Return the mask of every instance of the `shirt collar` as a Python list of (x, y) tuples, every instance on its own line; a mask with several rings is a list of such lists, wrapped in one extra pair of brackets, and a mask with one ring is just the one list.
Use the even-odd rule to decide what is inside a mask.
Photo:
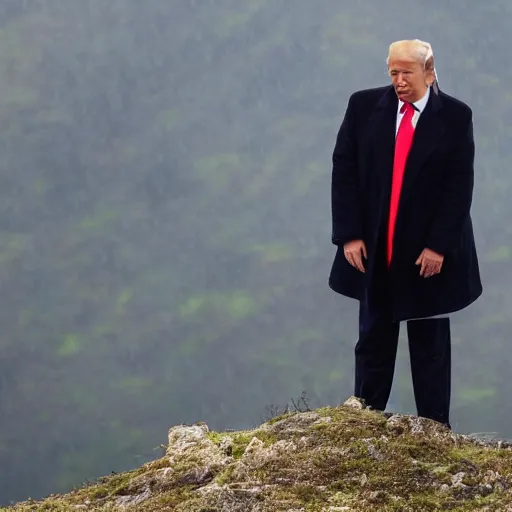
[[(430, 94), (430, 87), (428, 87), (426, 92), (424, 96), (420, 99), (413, 103), (413, 104), (417, 110), (421, 113), (425, 108), (427, 104)], [(400, 110), (404, 102), (400, 100), (399, 101), (398, 109)]]

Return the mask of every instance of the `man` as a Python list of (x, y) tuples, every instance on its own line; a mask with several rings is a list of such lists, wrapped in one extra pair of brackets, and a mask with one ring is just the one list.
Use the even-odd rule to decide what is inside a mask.
[(472, 111), (467, 105), (439, 90), (432, 49), (429, 43), (418, 40), (405, 40), (390, 44), (387, 62), (392, 85), (355, 92), (350, 98), (337, 138), (333, 154), (332, 185), (332, 242), (338, 247), (329, 278), (329, 286), (338, 293), (359, 300), (359, 339), (355, 348), (355, 395), (377, 410), (385, 410), (392, 386), (396, 356), (400, 321), (406, 321), (414, 392), (418, 415), (438, 421), (451, 428), (449, 414), (451, 386), (451, 346), (449, 313), (465, 308), (481, 295), (482, 288), (470, 214), (474, 177), (474, 151)]

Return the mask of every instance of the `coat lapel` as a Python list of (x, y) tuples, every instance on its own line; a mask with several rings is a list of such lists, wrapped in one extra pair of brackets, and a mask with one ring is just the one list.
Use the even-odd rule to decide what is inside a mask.
[[(374, 167), (382, 186), (382, 199), (386, 205), (390, 198), (394, 158), (396, 125), (396, 118), (398, 106), (398, 99), (394, 90), (391, 85), (378, 102), (370, 119), (371, 139)], [(402, 186), (400, 204), (400, 210), (402, 210), (402, 205), (407, 202), (416, 179), (422, 170), (422, 166), (437, 146), (446, 131), (439, 112), (442, 106), (441, 96), (431, 92), (428, 102), (417, 123), (412, 145), (407, 160)]]
[(441, 107), (441, 98), (432, 91), (431, 92), (428, 103), (419, 118), (406, 164), (401, 193), (401, 202), (406, 201), (410, 194), (409, 193), (414, 184), (415, 179), (421, 171), (423, 164), (435, 148), (446, 130), (439, 114), (439, 110)]
[(398, 105), (398, 99), (392, 85), (378, 102), (370, 121), (370, 125), (372, 129), (371, 143), (373, 151), (375, 169), (383, 185), (383, 190), (390, 189), (391, 184), (395, 144), (395, 137), (396, 117)]

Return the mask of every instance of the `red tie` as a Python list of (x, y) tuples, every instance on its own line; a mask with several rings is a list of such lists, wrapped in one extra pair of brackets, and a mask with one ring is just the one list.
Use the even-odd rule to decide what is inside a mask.
[(393, 171), (388, 229), (387, 252), (387, 262), (389, 267), (392, 255), (394, 231), (399, 202), (401, 188), (402, 186), (404, 171), (407, 158), (413, 138), (414, 132), (414, 128), (412, 124), (412, 119), (415, 108), (409, 103), (405, 101), (400, 111), (404, 114), (399, 127), (396, 139), (395, 147)]

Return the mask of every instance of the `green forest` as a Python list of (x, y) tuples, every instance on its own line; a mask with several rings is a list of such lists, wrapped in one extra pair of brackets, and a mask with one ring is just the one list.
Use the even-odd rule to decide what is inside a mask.
[[(0, 504), (62, 492), (105, 474), (127, 470), (158, 456), (171, 426), (205, 420), (215, 430), (255, 427), (274, 406), (283, 407), (306, 391), (311, 407), (343, 402), (353, 392), (353, 350), (357, 336), (357, 303), (334, 294), (326, 284), (335, 249), (331, 242), (330, 191), (332, 149), (349, 97), (354, 90), (388, 84), (387, 47), (393, 40), (418, 37), (432, 43), (441, 90), (468, 103), (474, 111), (476, 155), (473, 217), (484, 290), (481, 300), (453, 317), (453, 428), (461, 432), (485, 432), (512, 438), (510, 359), (512, 260), (511, 144), (512, 70), (510, 63), (512, 3), (507, 0), (430, 1), (215, 0), (1, 0), (0, 13)], [(415, 414), (406, 344), (401, 345), (391, 408)]]

